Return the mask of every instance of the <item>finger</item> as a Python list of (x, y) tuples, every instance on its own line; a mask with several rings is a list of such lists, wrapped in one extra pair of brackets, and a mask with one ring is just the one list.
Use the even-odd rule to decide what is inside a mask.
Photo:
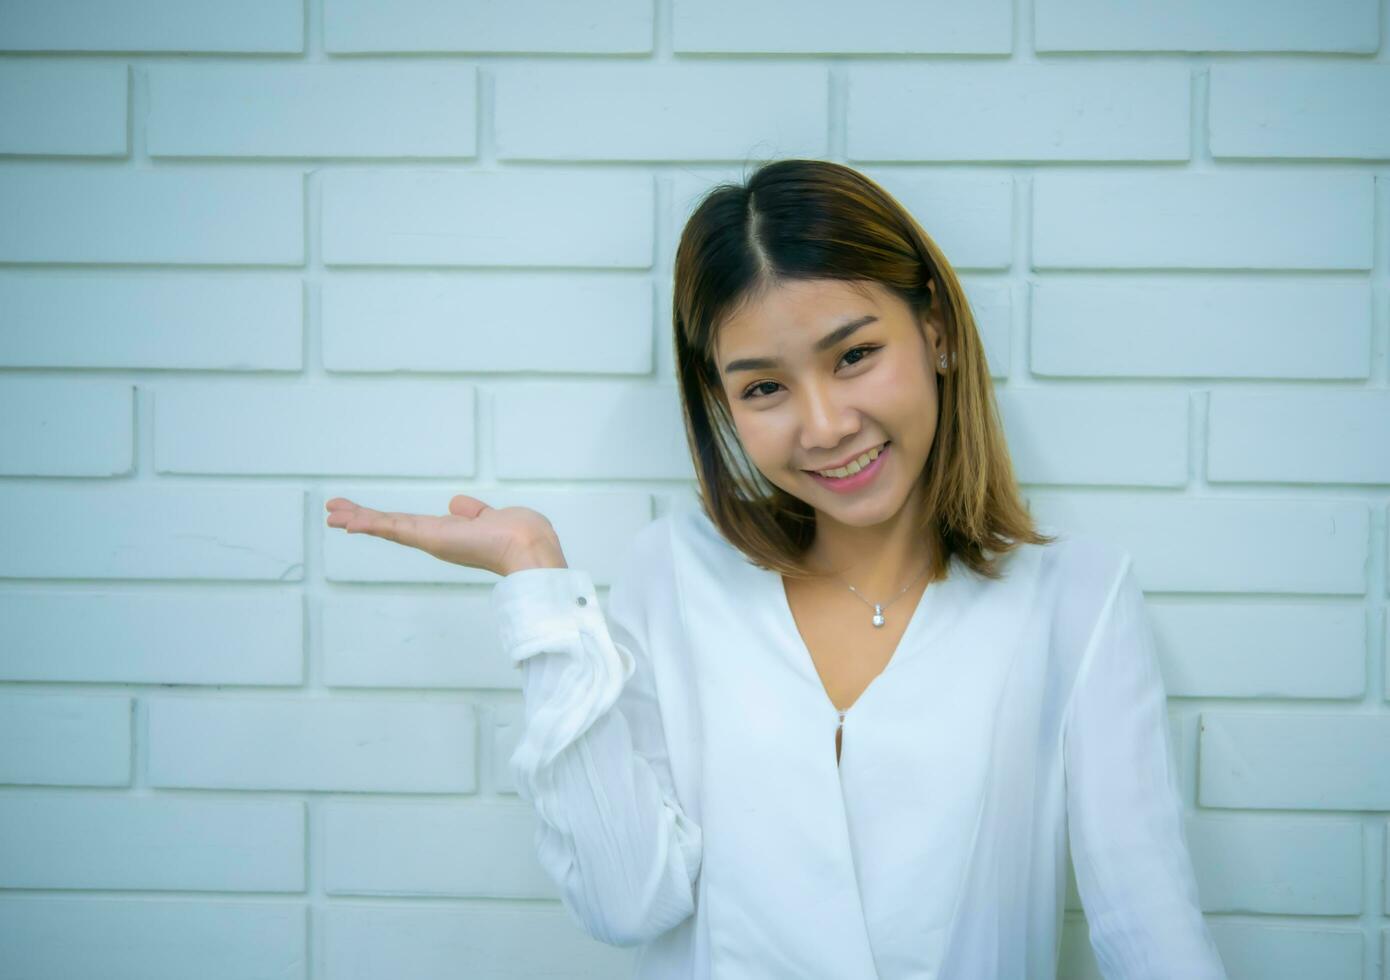
[(426, 523), (437, 519), (424, 517), (412, 514), (391, 514), (390, 519), (390, 526), (394, 536), (393, 540), (404, 545), (424, 550), (426, 535)]
[(417, 515), (398, 513), (384, 513), (372, 512), (374, 516), (366, 527), (361, 529), (378, 536), (406, 546), (420, 548), (423, 541), (421, 521)]
[(364, 515), (376, 513), (368, 509), (359, 507), (343, 498), (334, 498), (334, 500), (327, 502), (328, 512), (325, 523), (330, 527), (344, 527), (355, 518)]
[(477, 498), (461, 494), (453, 497), (449, 502), (449, 510), (451, 514), (471, 518), (475, 518), (484, 511), (490, 509), (489, 505)]
[[(339, 526), (351, 533), (378, 533), (382, 525), (381, 521), (392, 515), (364, 507), (353, 505), (339, 508), (329, 514), (327, 520), (330, 526)], [(340, 524), (334, 524), (335, 519), (343, 522)]]

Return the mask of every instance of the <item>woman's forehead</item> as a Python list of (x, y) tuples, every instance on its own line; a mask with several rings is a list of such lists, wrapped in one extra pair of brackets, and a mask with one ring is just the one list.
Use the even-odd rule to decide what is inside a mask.
[(736, 348), (750, 356), (760, 356), (769, 345), (808, 347), (832, 330), (846, 322), (870, 316), (882, 319), (890, 310), (882, 295), (875, 295), (874, 290), (856, 283), (832, 280), (813, 280), (771, 286), (747, 299), (725, 317), (716, 331), (714, 341), (716, 351), (728, 352)]

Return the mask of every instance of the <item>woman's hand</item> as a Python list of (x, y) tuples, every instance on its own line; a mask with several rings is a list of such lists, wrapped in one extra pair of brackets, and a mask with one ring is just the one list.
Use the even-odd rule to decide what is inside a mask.
[(488, 570), (503, 576), (529, 567), (567, 567), (555, 529), (546, 517), (533, 509), (515, 506), (496, 509), (473, 497), (458, 494), (449, 501), (449, 515), (437, 516), (375, 511), (337, 496), (325, 502), (328, 527), (341, 527), (349, 533), (367, 533), (418, 549), (446, 562)]

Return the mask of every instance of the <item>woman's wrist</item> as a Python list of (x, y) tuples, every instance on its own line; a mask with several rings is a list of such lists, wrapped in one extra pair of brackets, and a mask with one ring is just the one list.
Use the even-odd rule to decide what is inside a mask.
[(564, 568), (568, 567), (558, 540), (534, 542), (518, 550), (515, 554), (510, 556), (507, 564), (501, 572), (504, 576), (514, 572), (534, 568)]

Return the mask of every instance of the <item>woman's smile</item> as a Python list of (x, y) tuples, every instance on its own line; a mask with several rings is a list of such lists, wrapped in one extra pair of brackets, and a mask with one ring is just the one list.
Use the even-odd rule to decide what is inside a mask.
[[(805, 471), (822, 486), (839, 493), (848, 493), (857, 491), (872, 483), (884, 467), (890, 452), (891, 440), (877, 447), (877, 455), (865, 466), (854, 473), (839, 477), (827, 476), (813, 470)], [(870, 454), (876, 451), (870, 449)]]

